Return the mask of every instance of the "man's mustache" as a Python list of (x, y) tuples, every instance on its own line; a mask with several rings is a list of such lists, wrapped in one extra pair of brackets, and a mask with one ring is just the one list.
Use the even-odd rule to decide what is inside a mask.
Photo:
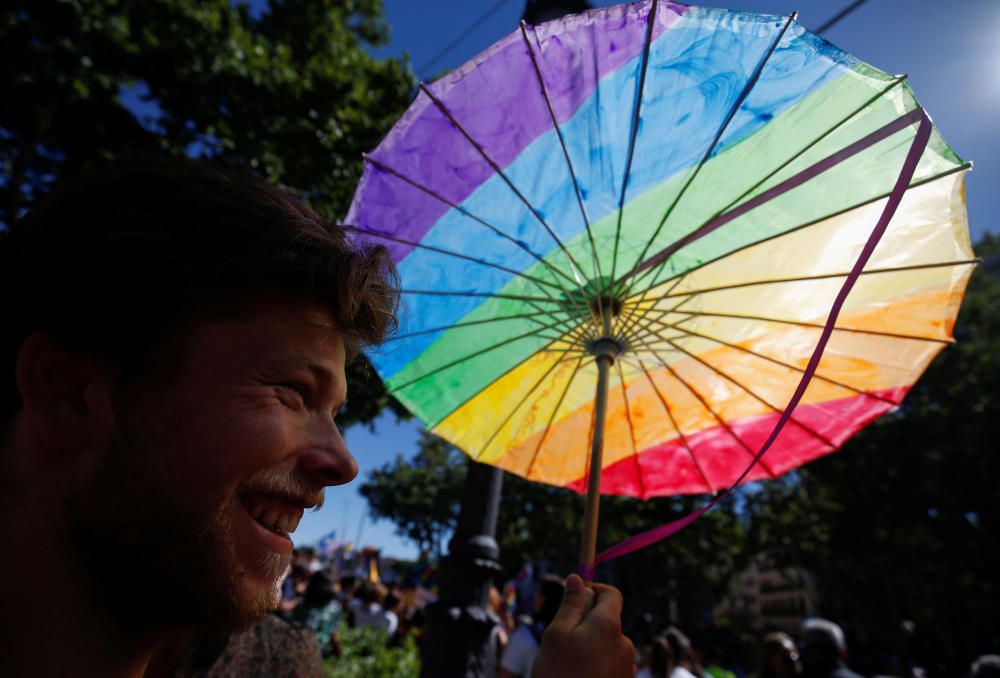
[(324, 505), (324, 486), (311, 481), (296, 472), (282, 469), (272, 468), (259, 472), (243, 483), (243, 491), (280, 496), (301, 507), (318, 510)]

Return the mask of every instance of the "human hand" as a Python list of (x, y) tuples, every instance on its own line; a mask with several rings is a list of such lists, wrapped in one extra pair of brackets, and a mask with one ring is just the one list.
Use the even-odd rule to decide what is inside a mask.
[(532, 678), (618, 678), (634, 676), (636, 655), (632, 642), (622, 634), (621, 625), (622, 595), (616, 588), (596, 583), (586, 587), (579, 576), (572, 574), (566, 580), (563, 601), (555, 617), (546, 629), (532, 668)]

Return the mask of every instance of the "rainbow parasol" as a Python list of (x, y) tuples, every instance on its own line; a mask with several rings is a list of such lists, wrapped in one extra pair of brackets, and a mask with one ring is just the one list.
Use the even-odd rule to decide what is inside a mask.
[[(969, 240), (962, 179), (969, 168), (938, 135), (903, 77), (889, 75), (845, 53), (788, 18), (648, 1), (587, 12), (517, 31), (422, 91), (394, 128), (370, 156), (345, 223), (360, 237), (385, 241), (399, 266), (404, 296), (401, 333), (371, 359), (390, 391), (430, 429), (477, 459), (527, 478), (590, 493), (588, 532), (596, 521), (598, 492), (642, 497), (718, 491), (742, 482), (774, 477), (836, 449), (860, 428), (897, 406), (938, 351), (947, 344), (974, 258)], [(592, 535), (581, 560), (593, 561)]]

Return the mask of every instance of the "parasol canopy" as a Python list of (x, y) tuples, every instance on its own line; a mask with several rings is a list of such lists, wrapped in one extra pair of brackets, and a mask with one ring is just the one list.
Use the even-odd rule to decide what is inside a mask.
[[(936, 354), (947, 345), (973, 260), (962, 181), (968, 168), (931, 125), (904, 77), (883, 73), (811, 33), (791, 18), (647, 1), (591, 11), (517, 31), (421, 91), (405, 115), (370, 155), (345, 223), (358, 237), (387, 243), (400, 270), (404, 299), (400, 334), (370, 358), (387, 386), (427, 427), (477, 459), (533, 480), (585, 491), (592, 440), (603, 432), (600, 491), (638, 497), (713, 492), (750, 480), (773, 478), (834, 450), (862, 427), (897, 406)], [(607, 413), (598, 405), (602, 370)]]

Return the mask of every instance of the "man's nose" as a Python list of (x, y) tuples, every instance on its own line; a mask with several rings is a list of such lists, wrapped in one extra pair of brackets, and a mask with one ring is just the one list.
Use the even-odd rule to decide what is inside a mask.
[(359, 470), (357, 462), (348, 449), (340, 430), (330, 418), (317, 424), (312, 432), (313, 442), (299, 460), (299, 468), (324, 486), (340, 485), (348, 483), (358, 475)]

